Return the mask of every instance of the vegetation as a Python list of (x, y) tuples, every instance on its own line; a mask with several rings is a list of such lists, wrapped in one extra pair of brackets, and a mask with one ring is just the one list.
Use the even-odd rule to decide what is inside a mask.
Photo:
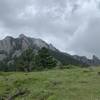
[(72, 57), (68, 54), (60, 52), (56, 52), (49, 50), (50, 54), (64, 65), (68, 65), (72, 64), (72, 65), (84, 67), (88, 67), (88, 65), (87, 64), (77, 60)]
[(7, 63), (5, 61), (1, 61), (0, 64), (0, 71), (7, 71), (8, 69)]
[(17, 100), (100, 100), (100, 70), (99, 66), (98, 68), (75, 68), (67, 69), (58, 70), (60, 69), (46, 71), (38, 72), (32, 72), (28, 73), (20, 72), (0, 72), (0, 100), (6, 100), (10, 99)]
[(41, 70), (50, 69), (61, 66), (72, 65), (83, 67), (87, 67), (89, 65), (82, 63), (84, 62), (79, 61), (75, 59), (71, 56), (68, 54), (57, 51), (55, 51), (48, 49), (44, 47), (40, 49), (39, 48), (35, 50), (37, 51), (33, 50), (35, 49), (30, 48), (22, 52), (22, 54), (18, 57), (19, 56), (12, 57), (11, 54), (7, 56), (8, 57), (4, 60), (0, 62), (0, 71), (10, 72), (13, 71), (22, 71), (27, 72), (39, 70), (39, 71)]
[(28, 71), (26, 72), (32, 71), (32, 69), (34, 65), (33, 62), (34, 64), (34, 58), (35, 56), (32, 49), (28, 48), (30, 49), (28, 49), (21, 54), (22, 55), (17, 58), (15, 58), (14, 64), (16, 68), (16, 70), (23, 71)]
[(57, 63), (57, 60), (51, 56), (48, 49), (44, 48), (42, 48), (36, 53), (33, 52), (33, 49), (30, 48), (26, 50), (18, 57), (13, 58), (15, 59), (8, 58), (3, 61), (0, 62), (0, 71), (21, 71), (28, 72), (36, 70), (53, 69), (52, 68), (56, 67)]
[(57, 63), (57, 62), (50, 54), (48, 50), (49, 49), (43, 48), (42, 49), (38, 51), (38, 53), (35, 57), (35, 61), (36, 69), (40, 70), (45, 69), (51, 69), (55, 67), (56, 67)]

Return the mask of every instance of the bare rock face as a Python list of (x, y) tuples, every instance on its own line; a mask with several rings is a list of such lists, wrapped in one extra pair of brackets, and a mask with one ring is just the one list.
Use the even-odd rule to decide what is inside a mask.
[(6, 58), (7, 56), (4, 54), (0, 54), (0, 61)]
[(55, 49), (52, 45), (52, 49), (47, 43), (40, 39), (31, 38), (26, 36), (23, 34), (22, 34), (17, 38), (15, 38), (8, 36), (4, 39), (2, 40), (0, 40), (0, 60), (2, 60), (8, 56), (12, 56), (12, 57), (21, 55), (21, 53), (25, 50), (29, 48), (33, 48), (34, 50), (35, 51), (42, 48), (43, 47), (45, 47), (49, 49), (56, 50), (58, 49)]
[(49, 48), (54, 51), (59, 51), (51, 44), (49, 44)]
[(88, 59), (88, 58), (84, 56), (80, 56), (74, 55), (73, 58), (79, 61), (83, 61), (82, 62), (87, 64), (91, 66), (99, 66), (100, 64), (100, 59), (94, 55), (93, 55), (92, 59)]
[(21, 41), (21, 46), (23, 47), (20, 47), (24, 50), (30, 47), (33, 48), (40, 48), (44, 47), (49, 48), (49, 45), (44, 41), (40, 39), (32, 38), (24, 36), (26, 35), (21, 34), (19, 37), (19, 38)]
[(80, 56), (74, 55), (73, 57), (76, 59), (85, 63), (88, 63), (89, 65), (88, 60), (85, 56)]
[(21, 55), (22, 51), (21, 50), (17, 50), (12, 54), (12, 58), (16, 57), (14, 56), (19, 57)]
[(100, 60), (97, 56), (93, 55), (92, 62), (94, 65), (100, 65)]
[(14, 44), (12, 39), (14, 39), (10, 37), (6, 37), (5, 39), (0, 41), (0, 51), (4, 51), (8, 53), (10, 53), (12, 51), (13, 47), (12, 47)]

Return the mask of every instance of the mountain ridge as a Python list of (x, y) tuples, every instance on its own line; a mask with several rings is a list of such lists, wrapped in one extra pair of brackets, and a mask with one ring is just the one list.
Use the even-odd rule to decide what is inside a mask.
[[(38, 49), (44, 47), (55, 50), (57, 50), (57, 49), (53, 47), (54, 46), (48, 44), (42, 40), (40, 39), (31, 38), (26, 36), (22, 34), (17, 38), (14, 38), (10, 36), (8, 36), (2, 40), (0, 40), (0, 50), (1, 54), (4, 54), (4, 56), (10, 55), (12, 53), (16, 55), (17, 57), (16, 53), (21, 52), (22, 52), (30, 47)], [(0, 57), (1, 59), (3, 58), (1, 57)]]
[(48, 48), (50, 52), (52, 56), (53, 56), (62, 63), (66, 65), (67, 64), (83, 65), (85, 64), (90, 66), (95, 65), (100, 65), (100, 59), (98, 57), (94, 56), (93, 55), (93, 59), (89, 59), (83, 56), (83, 57), (76, 55), (71, 55), (67, 53), (64, 53), (55, 48), (52, 44), (49, 44), (42, 40), (43, 39), (29, 37), (24, 35), (25, 34), (20, 34), (19, 37), (15, 38), (14, 38), (10, 36), (5, 37), (3, 40), (0, 40), (0, 59), (1, 61), (7, 58), (7, 57), (11, 57), (12, 59), (16, 56), (17, 57), (21, 55), (23, 51), (24, 51), (29, 48), (32, 48), (34, 52), (36, 52), (43, 47), (47, 48), (47, 50)]

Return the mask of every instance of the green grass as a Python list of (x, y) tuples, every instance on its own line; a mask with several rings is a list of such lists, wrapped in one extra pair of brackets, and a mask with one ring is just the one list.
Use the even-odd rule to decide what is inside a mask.
[(15, 72), (8, 73), (0, 72), (0, 97), (2, 97), (5, 99), (3, 100), (7, 100), (8, 97), (11, 96), (15, 95), (18, 90), (21, 90), (26, 92), (22, 95), (19, 95), (14, 98), (14, 100), (100, 100), (100, 76), (98, 72), (100, 72), (100, 68), (85, 69), (81, 68), (73, 68), (71, 69), (64, 69), (60, 70), (60, 69), (53, 70), (40, 72), (33, 72), (29, 73)]

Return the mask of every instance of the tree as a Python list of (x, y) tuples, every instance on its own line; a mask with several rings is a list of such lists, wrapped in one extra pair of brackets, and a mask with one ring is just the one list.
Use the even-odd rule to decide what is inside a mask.
[(57, 65), (57, 61), (51, 56), (48, 49), (44, 47), (42, 48), (38, 51), (38, 53), (35, 57), (35, 65), (38, 67), (36, 68), (40, 70), (43, 69), (50, 69), (56, 66)]
[(16, 58), (15, 63), (15, 65), (17, 69), (18, 70), (27, 72), (32, 71), (33, 65), (34, 64), (30, 64), (33, 62), (34, 58), (34, 54), (32, 49), (30, 48), (28, 49), (22, 53), (20, 57)]
[(34, 54), (32, 49), (28, 49), (22, 53), (20, 57), (16, 58), (15, 59), (14, 64), (16, 68), (17, 71), (23, 71), (28, 72), (33, 70), (37, 70), (50, 69), (56, 66), (57, 62), (50, 54), (48, 49), (44, 48), (41, 48), (38, 52)]
[(6, 62), (2, 61), (0, 61), (0, 71), (8, 71), (8, 67)]

